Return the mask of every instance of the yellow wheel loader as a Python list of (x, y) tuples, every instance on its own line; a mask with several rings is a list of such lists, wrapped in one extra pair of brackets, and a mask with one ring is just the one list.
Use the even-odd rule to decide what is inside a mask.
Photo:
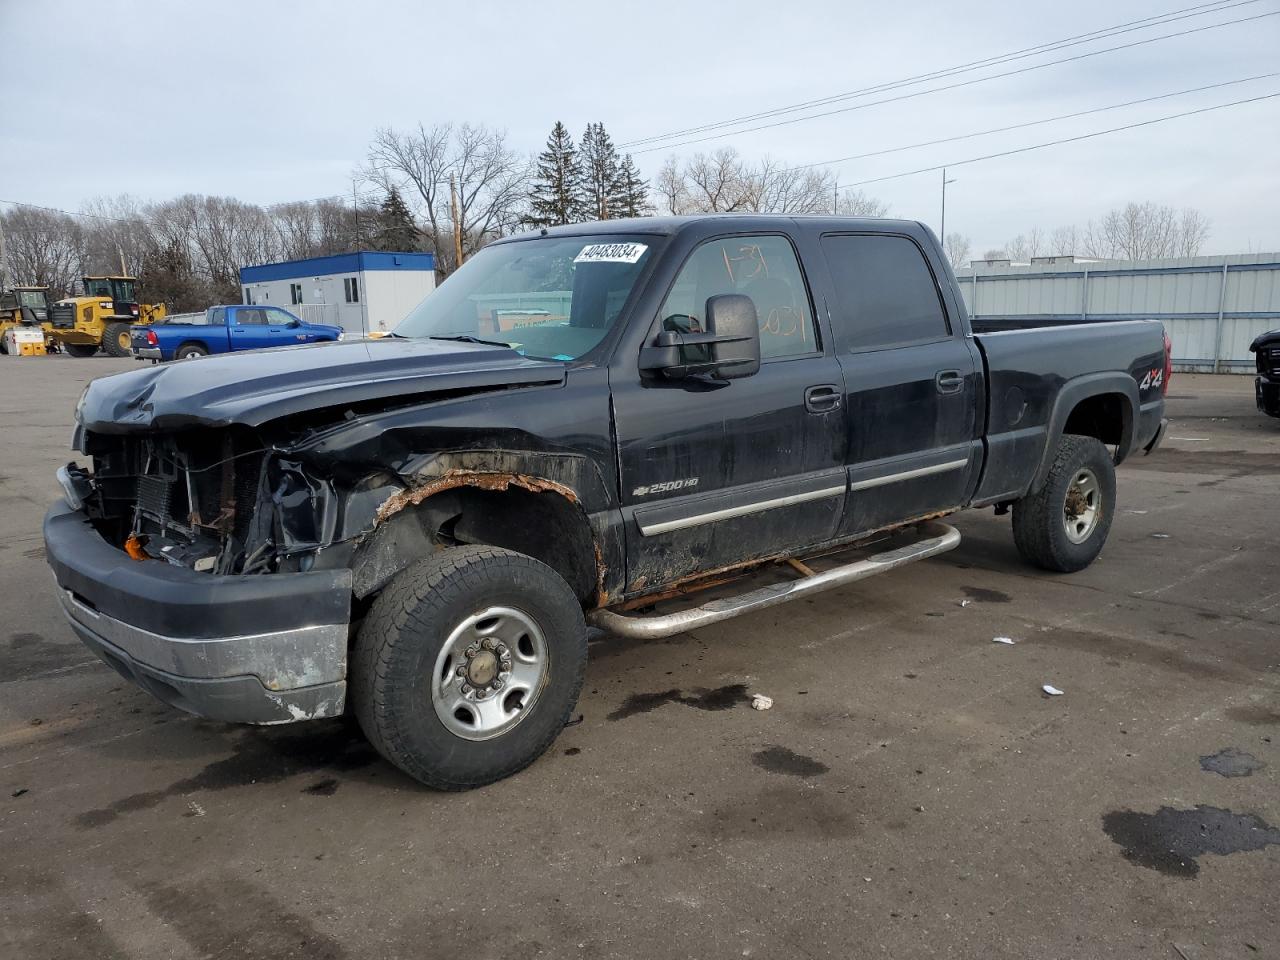
[(130, 327), (134, 324), (159, 322), (166, 314), (165, 304), (138, 304), (136, 292), (136, 278), (125, 276), (95, 276), (83, 278), (84, 295), (59, 300), (52, 308), (47, 336), (73, 357), (91, 357), (100, 348), (109, 355), (119, 357), (130, 356)]
[(0, 293), (0, 352), (7, 352), (4, 337), (8, 329), (16, 325), (41, 326), (47, 331), (50, 318), (50, 307), (47, 287), (28, 286), (30, 287), (15, 287)]

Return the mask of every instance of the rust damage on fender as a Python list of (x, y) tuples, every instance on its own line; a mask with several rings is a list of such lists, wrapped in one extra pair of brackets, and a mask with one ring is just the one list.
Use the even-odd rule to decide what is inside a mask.
[(537, 493), (554, 491), (575, 504), (580, 503), (577, 494), (566, 485), (542, 478), (522, 474), (491, 471), (476, 471), (453, 468), (440, 477), (418, 486), (407, 488), (392, 495), (378, 507), (374, 520), (375, 528), (406, 507), (420, 504), (429, 497), (446, 490), (466, 486), (495, 491), (505, 491), (513, 486)]

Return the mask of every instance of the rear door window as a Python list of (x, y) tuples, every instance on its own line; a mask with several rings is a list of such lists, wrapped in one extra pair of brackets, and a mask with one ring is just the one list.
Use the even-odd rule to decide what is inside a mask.
[(859, 352), (947, 339), (950, 331), (940, 295), (932, 272), (919, 247), (907, 237), (887, 235), (826, 235), (820, 240), (830, 271), (837, 299), (831, 307), (838, 349), (842, 352)]

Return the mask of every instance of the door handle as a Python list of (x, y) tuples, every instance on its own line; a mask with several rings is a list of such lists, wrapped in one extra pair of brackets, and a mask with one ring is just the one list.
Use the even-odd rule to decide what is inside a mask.
[(833, 384), (821, 384), (806, 388), (804, 398), (806, 410), (811, 413), (819, 414), (838, 409), (841, 405), (843, 392), (841, 387)]
[(960, 370), (944, 370), (938, 372), (935, 377), (936, 388), (940, 394), (953, 394), (961, 392), (964, 387), (965, 379)]

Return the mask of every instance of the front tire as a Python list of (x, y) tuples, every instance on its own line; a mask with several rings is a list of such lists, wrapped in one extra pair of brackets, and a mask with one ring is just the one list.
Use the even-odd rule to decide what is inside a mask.
[(1046, 481), (1040, 490), (1015, 503), (1013, 507), (1013, 528), (1015, 544), (1023, 559), (1036, 566), (1056, 572), (1075, 572), (1089, 566), (1100, 553), (1108, 536), (1116, 503), (1116, 489), (1114, 464), (1104, 445), (1095, 438), (1068, 434), (1061, 437)]
[(118, 357), (127, 357), (131, 355), (131, 335), (129, 323), (113, 323), (107, 325), (103, 336), (102, 347), (109, 356)]
[(581, 607), (567, 583), (551, 567), (523, 554), (484, 545), (451, 548), (413, 565), (395, 577), (375, 601), (356, 639), (350, 682), (355, 714), (368, 739), (384, 757), (418, 781), (436, 789), (463, 790), (491, 783), (522, 770), (546, 750), (564, 726), (578, 700), (586, 665), (586, 630)]
[(65, 343), (64, 348), (71, 357), (81, 359), (93, 357), (98, 351), (98, 346), (93, 344), (81, 344)]

